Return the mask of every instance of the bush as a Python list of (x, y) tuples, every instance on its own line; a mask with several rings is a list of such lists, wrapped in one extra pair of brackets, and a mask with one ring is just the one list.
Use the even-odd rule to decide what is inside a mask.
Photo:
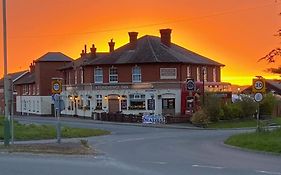
[(241, 110), (242, 113), (241, 114), (239, 118), (248, 118), (252, 117), (255, 113), (257, 109), (257, 104), (251, 97), (247, 96), (242, 96), (240, 101), (237, 102), (237, 104)]
[(221, 116), (223, 116), (223, 111), (221, 106), (222, 104), (221, 99), (218, 97), (214, 95), (216, 94), (206, 94), (205, 103), (205, 105), (203, 107), (206, 112), (206, 113), (210, 119), (210, 121), (214, 122), (218, 121)]
[(209, 121), (209, 117), (207, 115), (204, 110), (202, 110), (202, 109), (194, 113), (191, 119), (191, 121), (194, 125), (206, 127), (207, 126)]
[(243, 112), (240, 105), (237, 103), (233, 103), (225, 105), (223, 107), (223, 114), (225, 115), (221, 116), (220, 120), (231, 120), (235, 119), (242, 118)]
[(264, 98), (260, 104), (260, 114), (263, 115), (272, 115), (273, 110), (275, 105), (276, 105), (277, 101), (277, 100), (273, 95), (272, 93), (268, 93), (270, 94), (266, 94), (264, 97)]

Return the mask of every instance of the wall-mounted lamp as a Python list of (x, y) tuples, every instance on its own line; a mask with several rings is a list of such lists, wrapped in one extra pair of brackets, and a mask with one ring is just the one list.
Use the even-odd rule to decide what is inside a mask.
[(108, 98), (108, 96), (103, 97), (105, 98), (106, 101)]

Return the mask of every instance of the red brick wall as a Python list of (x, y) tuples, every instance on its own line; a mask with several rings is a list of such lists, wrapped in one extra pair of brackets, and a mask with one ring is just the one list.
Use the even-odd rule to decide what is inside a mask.
[(36, 82), (37, 83), (39, 84), (39, 95), (42, 96), (47, 96), (51, 94), (51, 82), (53, 77), (58, 77), (63, 78), (63, 73), (59, 71), (58, 70), (58, 69), (66, 64), (65, 62), (36, 62), (35, 68)]
[[(197, 77), (197, 67), (200, 67), (200, 78), (201, 82), (203, 79), (203, 75), (201, 71), (202, 66), (200, 65), (177, 64), (137, 64), (129, 64), (127, 65), (114, 65), (114, 67), (117, 67), (118, 75), (118, 82), (124, 83), (128, 83), (132, 82), (132, 68), (136, 66), (137, 66), (141, 67), (142, 77), (142, 82), (162, 82), (181, 81), (185, 81), (187, 77), (187, 66), (190, 66), (191, 72), (191, 77), (195, 79), (196, 81)], [(103, 83), (109, 83), (109, 69), (113, 66), (111, 65), (102, 65), (98, 66), (90, 66), (84, 67), (84, 83), (93, 83), (94, 81), (94, 68), (99, 67), (103, 68)], [(160, 79), (160, 68), (177, 68), (177, 78), (175, 79)], [(209, 82), (213, 82), (213, 70), (214, 66), (206, 66), (207, 70), (207, 79)], [(65, 72), (71, 72), (71, 84), (74, 84), (74, 70), (65, 70)], [(216, 68), (217, 72), (217, 80), (219, 83), (220, 79), (220, 68), (218, 67)], [(77, 79), (79, 85), (80, 83), (80, 68), (77, 68)], [(67, 76), (64, 78), (67, 78), (66, 82), (68, 83), (68, 79)]]

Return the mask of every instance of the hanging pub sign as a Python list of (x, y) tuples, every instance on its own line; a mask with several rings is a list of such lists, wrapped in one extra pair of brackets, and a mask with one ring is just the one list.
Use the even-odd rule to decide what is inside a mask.
[(189, 78), (187, 79), (186, 80), (186, 90), (189, 91), (195, 91), (195, 83), (193, 78)]

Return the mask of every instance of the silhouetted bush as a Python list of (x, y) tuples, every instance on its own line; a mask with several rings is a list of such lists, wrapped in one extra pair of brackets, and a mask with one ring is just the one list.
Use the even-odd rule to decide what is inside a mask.
[(200, 109), (199, 111), (195, 112), (191, 118), (192, 125), (193, 123), (196, 126), (200, 126), (205, 127), (207, 126), (209, 122), (209, 118), (204, 110)]

